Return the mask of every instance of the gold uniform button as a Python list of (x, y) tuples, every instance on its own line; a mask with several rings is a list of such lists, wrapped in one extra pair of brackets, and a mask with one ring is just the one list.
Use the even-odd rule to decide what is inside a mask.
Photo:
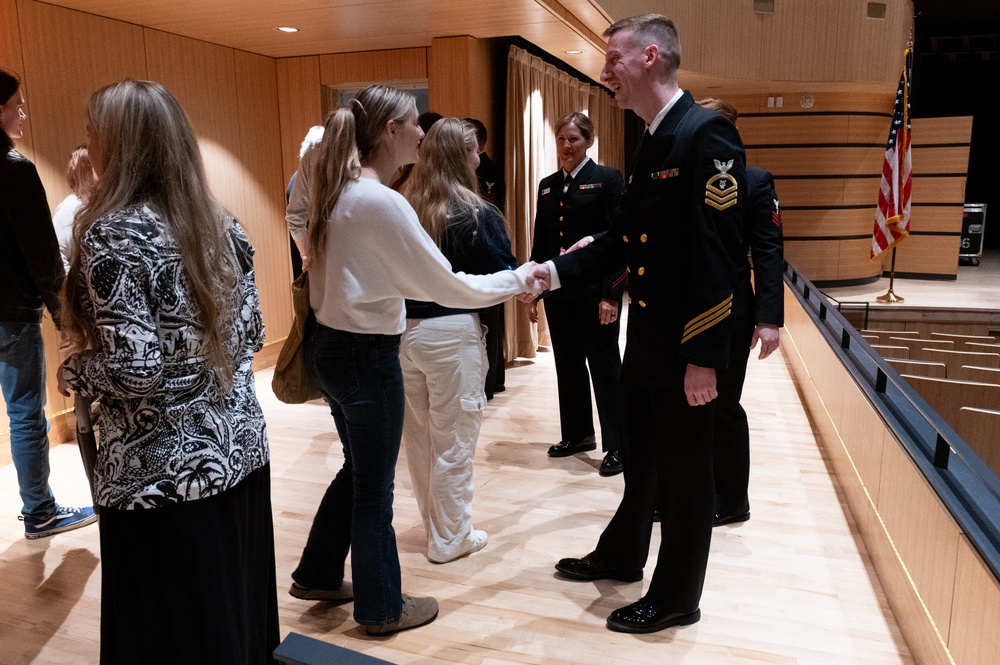
[(563, 207), (564, 205), (565, 204), (561, 201), (559, 205), (561, 206), (559, 207)]
[(632, 298), (630, 296), (628, 299), (628, 302), (631, 306), (632, 302)]
[(631, 272), (631, 268), (627, 266), (627, 272), (631, 273), (629, 272)]
[(627, 235), (623, 235), (623, 241), (627, 243), (628, 241), (629, 243), (629, 239)]
[(640, 237), (640, 241), (643, 243), (647, 242), (647, 234), (642, 234)]
[(560, 222), (562, 222), (564, 218), (562, 217), (564, 216), (560, 216), (559, 219)]
[(643, 274), (644, 276), (645, 271), (644, 267), (641, 267), (641, 265), (638, 269), (638, 275), (642, 276)]
[(564, 236), (564, 232), (562, 231), (560, 231), (559, 234), (561, 237)]
[(646, 304), (644, 301), (640, 300), (639, 303), (640, 307), (646, 308)]

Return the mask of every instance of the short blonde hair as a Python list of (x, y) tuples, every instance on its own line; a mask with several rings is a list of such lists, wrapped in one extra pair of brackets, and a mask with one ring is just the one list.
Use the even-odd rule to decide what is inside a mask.
[(651, 44), (655, 44), (664, 58), (667, 68), (667, 75), (674, 80), (681, 61), (681, 47), (678, 34), (674, 24), (671, 20), (660, 14), (646, 14), (622, 19), (609, 26), (604, 32), (603, 37), (608, 38), (621, 31), (629, 32), (633, 46), (644, 49)]

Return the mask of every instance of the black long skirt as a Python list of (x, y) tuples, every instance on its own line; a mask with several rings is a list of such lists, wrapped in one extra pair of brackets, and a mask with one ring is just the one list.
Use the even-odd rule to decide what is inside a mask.
[(275, 663), (271, 655), (280, 642), (276, 587), (269, 465), (255, 471), (234, 488), (212, 497), (150, 510), (118, 510), (101, 508), (100, 521), (102, 572), (101, 627), (101, 665), (175, 664), (250, 665)]

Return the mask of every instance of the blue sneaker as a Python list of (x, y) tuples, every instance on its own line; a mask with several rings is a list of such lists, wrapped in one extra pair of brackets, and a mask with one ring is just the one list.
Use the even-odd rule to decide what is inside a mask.
[(48, 537), (60, 533), (80, 528), (96, 522), (98, 518), (92, 507), (75, 508), (71, 507), (58, 507), (56, 513), (51, 517), (43, 521), (37, 521), (29, 517), (18, 517), (25, 523), (25, 538), (30, 539), (38, 539)]

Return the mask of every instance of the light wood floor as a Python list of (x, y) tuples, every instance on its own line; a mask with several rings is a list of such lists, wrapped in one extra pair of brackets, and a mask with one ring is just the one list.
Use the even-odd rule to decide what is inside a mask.
[[(489, 546), (465, 559), (444, 565), (430, 564), (423, 555), (423, 534), (403, 459), (398, 467), (395, 521), (406, 593), (438, 597), (442, 613), (432, 625), (386, 638), (366, 638), (351, 618), (351, 605), (336, 607), (299, 601), (284, 593), (320, 497), (341, 461), (340, 447), (325, 405), (286, 406), (269, 393), (270, 370), (257, 374), (272, 447), (273, 497), (282, 635), (295, 631), (396, 663), (501, 665), (507, 663), (585, 664), (877, 664), (913, 663), (821, 450), (780, 352), (765, 362), (751, 360), (745, 398), (753, 435), (752, 520), (742, 525), (715, 530), (700, 624), (646, 636), (629, 636), (606, 631), (604, 620), (613, 609), (638, 599), (645, 583), (575, 583), (554, 578), (553, 564), (561, 557), (587, 554), (618, 504), (623, 478), (601, 478), (596, 472), (601, 457), (595, 453), (559, 460), (548, 459), (544, 450), (559, 437), (552, 357), (546, 352), (507, 371), (507, 390), (490, 403), (477, 453), (475, 519), (490, 535)], [(101, 561), (96, 526), (30, 543), (22, 538), (14, 470), (9, 464), (0, 471), (0, 664), (97, 663)], [(52, 450), (53, 484), (60, 501), (69, 505), (88, 502), (76, 446), (67, 443)]]

